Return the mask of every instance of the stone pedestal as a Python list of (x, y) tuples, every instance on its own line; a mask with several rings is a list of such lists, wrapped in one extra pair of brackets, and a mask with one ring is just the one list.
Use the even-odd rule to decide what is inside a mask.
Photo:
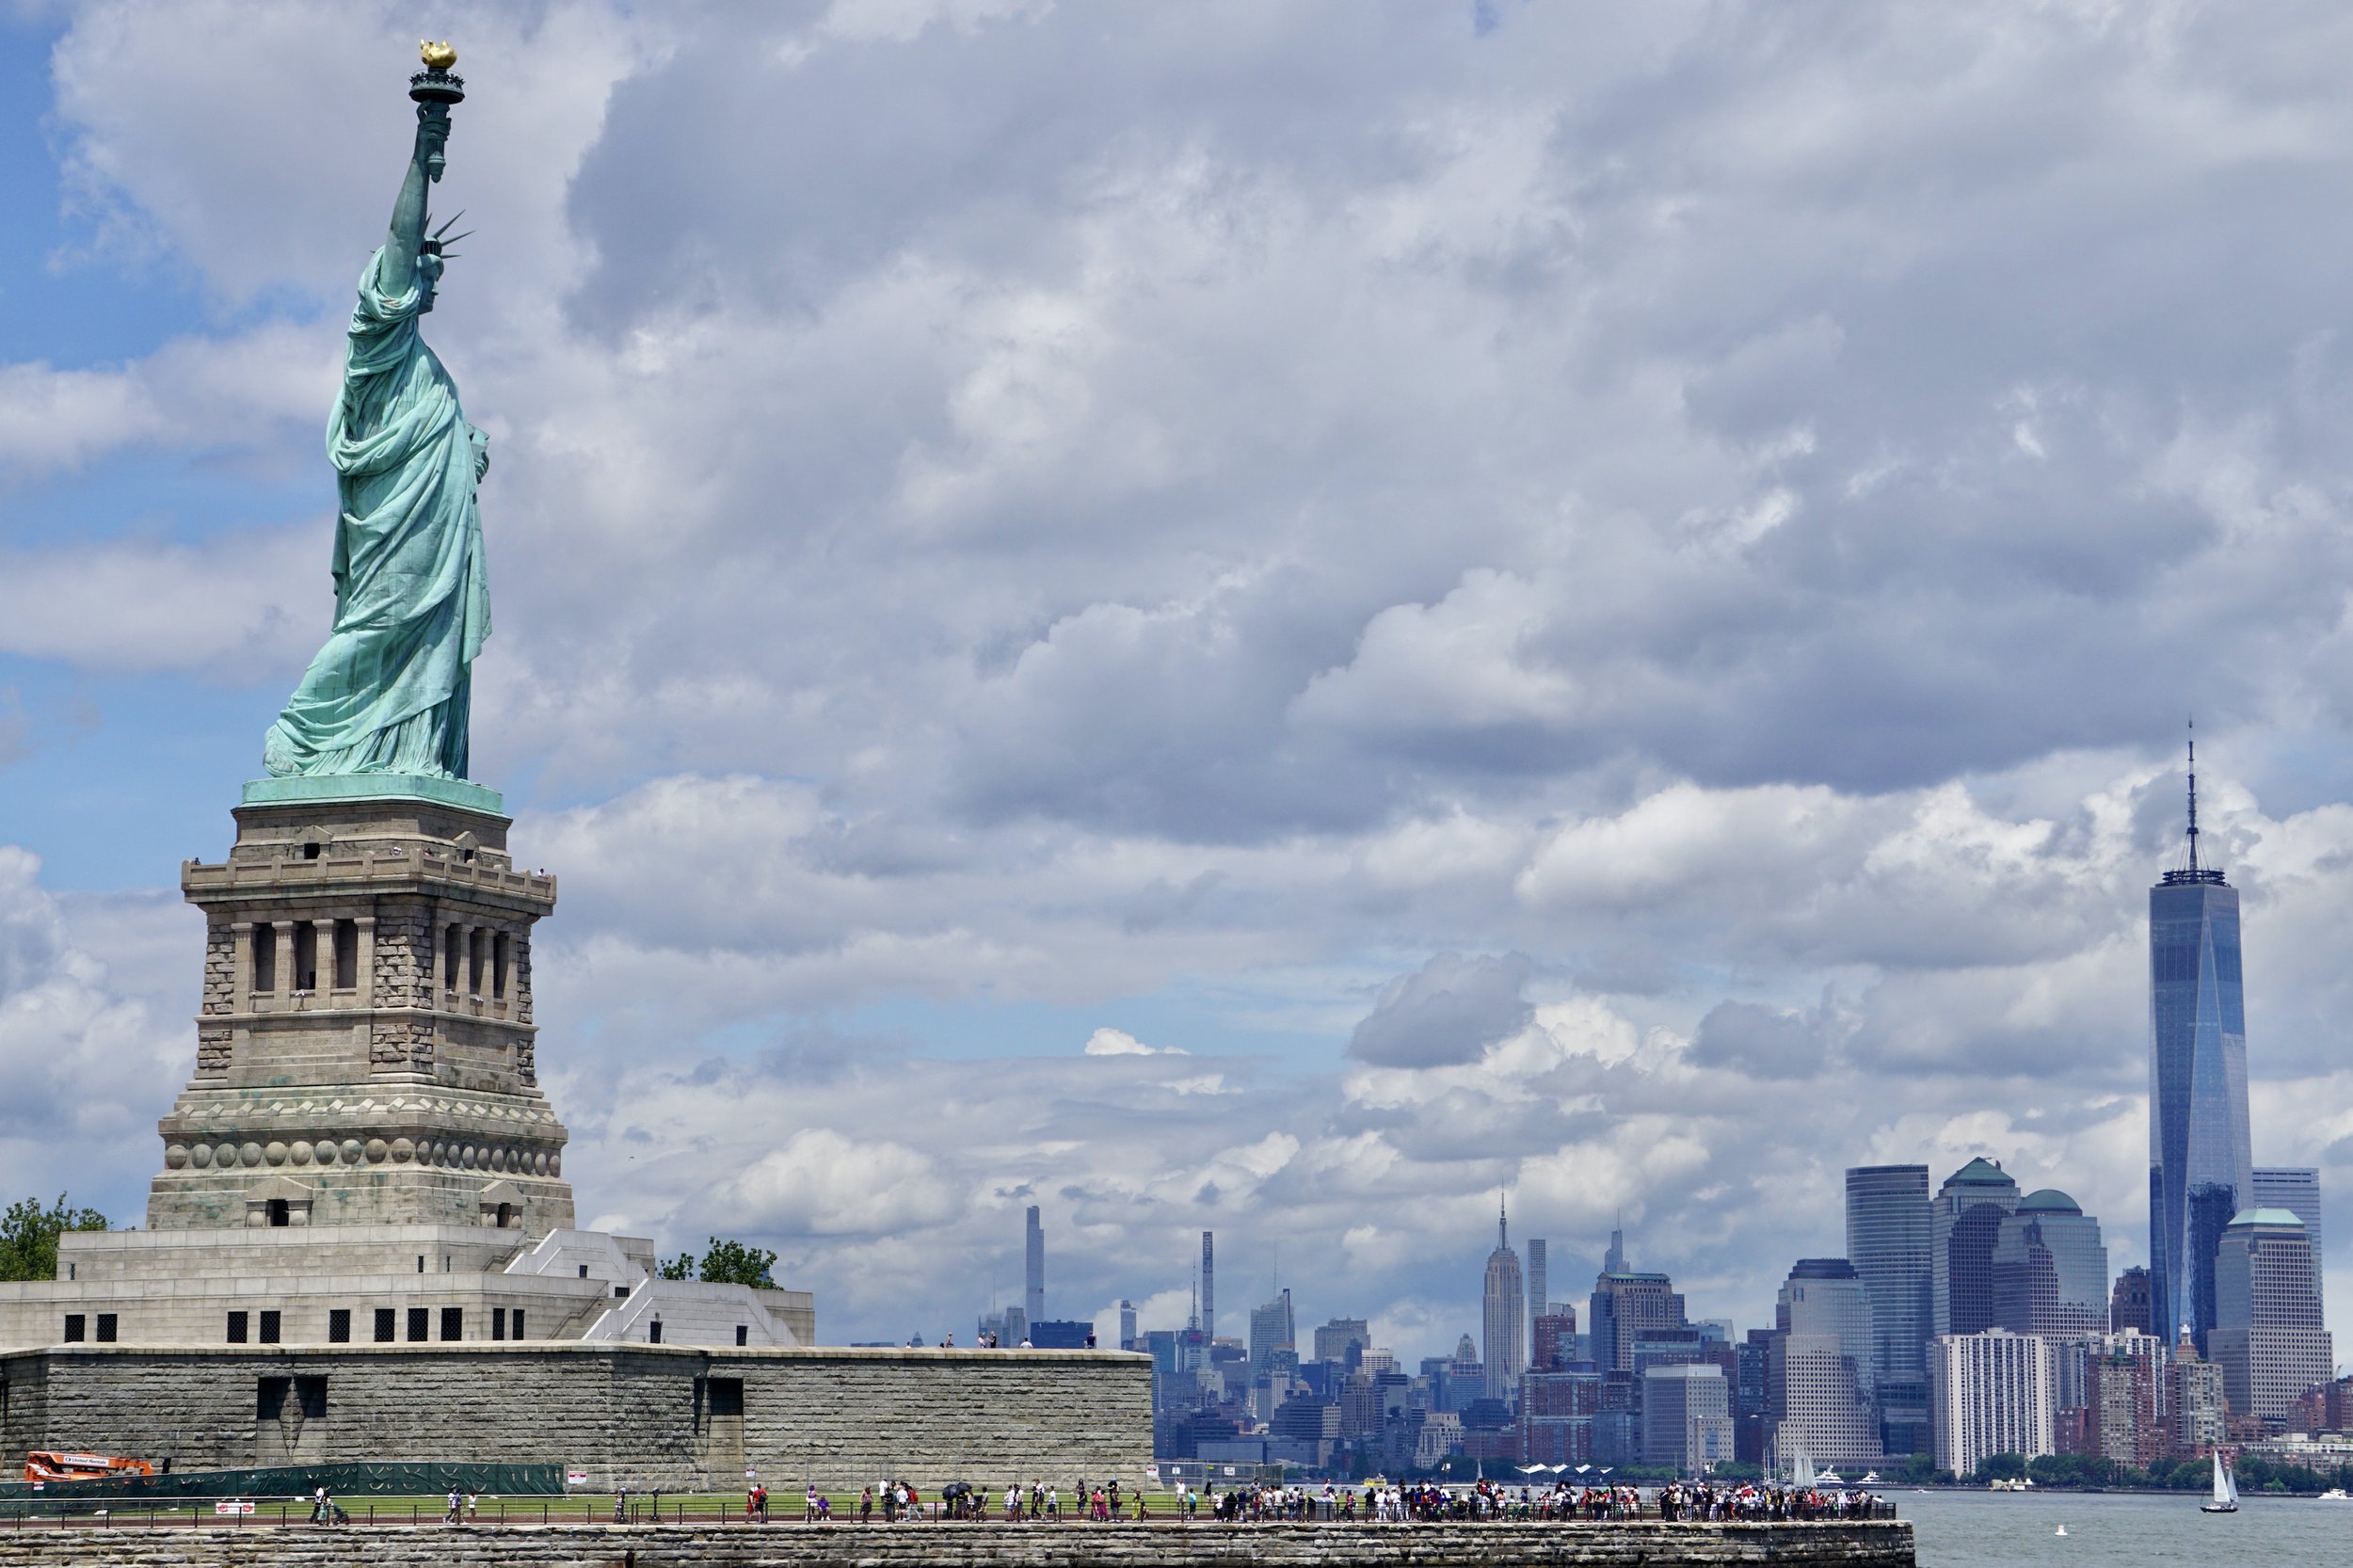
[(209, 922), (196, 1073), (160, 1125), (165, 1168), (152, 1183), (147, 1223), (151, 1229), (381, 1224), (493, 1225), (536, 1236), (573, 1225), (573, 1201), (560, 1163), (567, 1135), (536, 1084), (530, 935), (555, 904), (555, 879), (512, 867), (499, 795), (461, 781), (387, 778), (268, 781), (248, 787), (227, 861), (183, 865), (183, 892)]

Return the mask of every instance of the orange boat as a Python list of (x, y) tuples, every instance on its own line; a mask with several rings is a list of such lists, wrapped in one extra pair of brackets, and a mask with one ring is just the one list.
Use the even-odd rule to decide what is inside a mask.
[(26, 1482), (68, 1481), (100, 1480), (121, 1476), (153, 1476), (154, 1464), (145, 1460), (88, 1453), (50, 1450), (28, 1451), (24, 1471)]

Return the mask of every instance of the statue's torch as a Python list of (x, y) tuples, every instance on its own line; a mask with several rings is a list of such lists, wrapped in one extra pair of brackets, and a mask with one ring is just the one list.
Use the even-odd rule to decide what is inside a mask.
[(420, 124), (434, 128), (425, 165), (428, 178), (438, 184), (446, 165), (441, 149), (449, 131), (449, 107), (464, 100), (464, 81), (448, 69), (456, 63), (456, 52), (448, 42), (422, 42), (420, 55), (425, 68), (410, 77), (409, 96), (417, 103)]

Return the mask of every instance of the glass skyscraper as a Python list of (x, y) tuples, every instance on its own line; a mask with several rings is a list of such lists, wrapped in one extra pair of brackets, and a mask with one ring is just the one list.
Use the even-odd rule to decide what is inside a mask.
[(2105, 1334), (2111, 1310), (2107, 1255), (2096, 1218), (2085, 1215), (2072, 1197), (2052, 1188), (2030, 1193), (2000, 1224), (1993, 1255), (1994, 1312), (1997, 1326), (2059, 1340), (2087, 1340)]
[(1873, 1350), (1867, 1370), (1875, 1382), (1911, 1382), (1926, 1379), (1925, 1346), (1932, 1328), (1929, 1171), (1924, 1163), (1848, 1168), (1846, 1174), (1847, 1256), (1866, 1288), (1871, 1307)]
[(1977, 1157), (1947, 1178), (1932, 1201), (1930, 1209), (1931, 1322), (1934, 1335), (1976, 1334), (1995, 1326), (1993, 1256), (2003, 1220), (2018, 1207), (2022, 1195), (2018, 1184), (1994, 1162)]
[(2186, 1325), (2202, 1355), (2216, 1318), (2215, 1261), (2223, 1230), (2253, 1192), (2246, 1061), (2238, 895), (2217, 869), (2200, 863), (2193, 746), (2190, 754), (2188, 849), (2184, 866), (2166, 872), (2150, 894), (2151, 1011), (2151, 1286), (2153, 1316), (2159, 1333), (2169, 1337)]

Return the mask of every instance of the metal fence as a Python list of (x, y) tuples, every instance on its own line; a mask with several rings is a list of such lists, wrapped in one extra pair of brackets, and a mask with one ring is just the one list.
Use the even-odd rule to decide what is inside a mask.
[(306, 1497), (322, 1486), (341, 1496), (406, 1496), (444, 1494), (453, 1489), (469, 1494), (520, 1496), (561, 1495), (565, 1474), (559, 1465), (454, 1462), (448, 1463), (338, 1464), (161, 1473), (153, 1476), (124, 1475), (87, 1480), (0, 1483), (0, 1511), (20, 1502), (104, 1507), (162, 1499)]

